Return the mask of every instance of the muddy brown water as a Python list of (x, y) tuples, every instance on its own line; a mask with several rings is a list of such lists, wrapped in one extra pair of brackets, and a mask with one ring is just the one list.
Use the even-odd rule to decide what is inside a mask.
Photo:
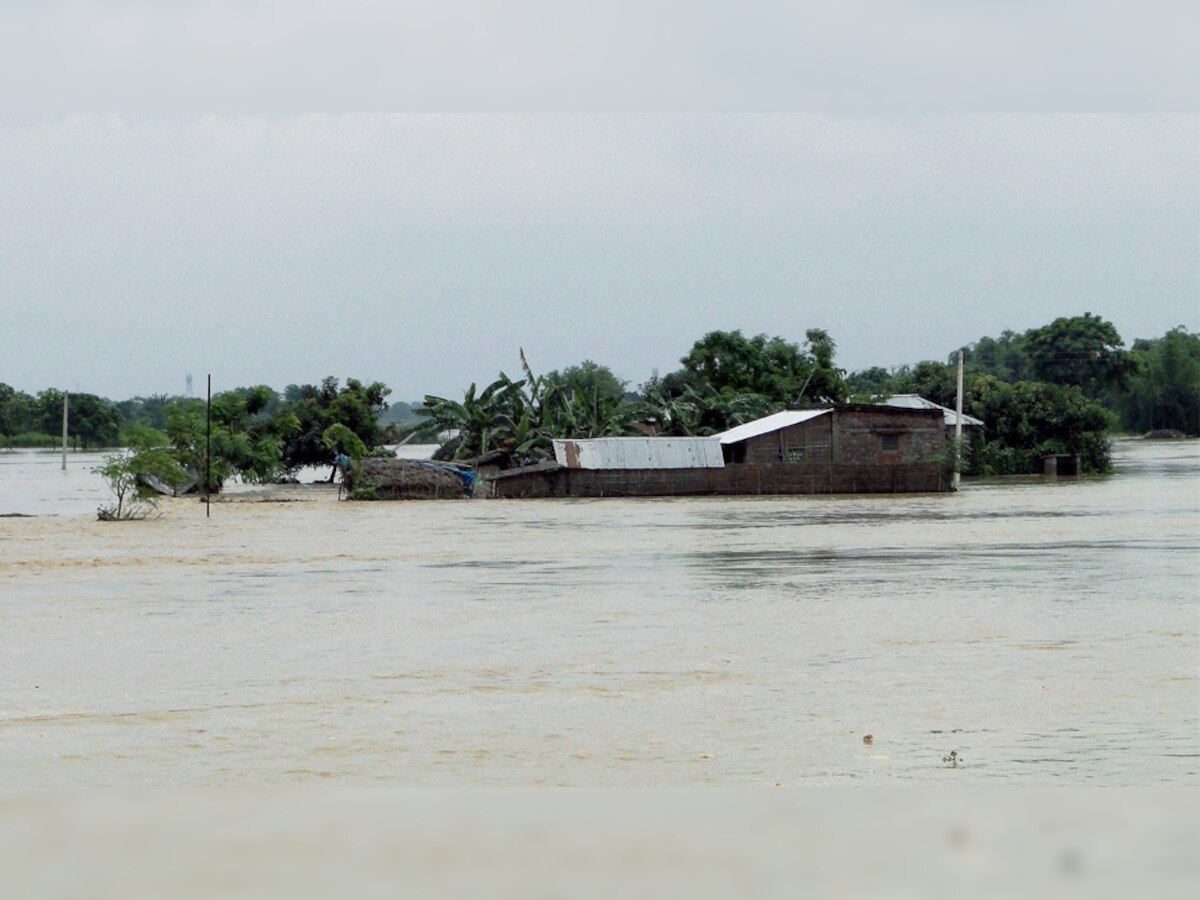
[(308, 486), (231, 493), (211, 510), (192, 499), (167, 500), (155, 522), (100, 523), (93, 514), (105, 491), (77, 457), (66, 477), (52, 454), (0, 454), (0, 513), (32, 512), (37, 518), (0, 518), (0, 784), (14, 785), (295, 783), (672, 785), (679, 784), (1141, 784), (1200, 783), (1200, 442), (1118, 442), (1117, 473), (1103, 478), (969, 482), (957, 496), (339, 503), (335, 488)]

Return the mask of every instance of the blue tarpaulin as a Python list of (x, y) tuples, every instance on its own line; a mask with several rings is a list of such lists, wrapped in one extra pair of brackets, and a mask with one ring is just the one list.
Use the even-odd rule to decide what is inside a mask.
[(475, 473), (471, 471), (462, 469), (452, 465), (435, 463), (436, 462), (421, 462), (424, 466), (454, 473), (460, 477), (464, 483), (464, 487), (467, 493), (473, 493), (475, 477)]

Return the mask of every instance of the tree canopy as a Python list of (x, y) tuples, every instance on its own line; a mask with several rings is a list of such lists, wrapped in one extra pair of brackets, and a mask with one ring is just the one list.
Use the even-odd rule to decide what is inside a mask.
[(598, 364), (591, 360), (585, 360), (579, 364), (568, 367), (561, 371), (555, 370), (548, 373), (542, 378), (542, 392), (553, 390), (568, 397), (578, 391), (586, 398), (596, 401), (619, 402), (627, 397), (627, 383), (618, 378), (608, 367)]
[(779, 336), (770, 337), (765, 334), (747, 337), (739, 330), (710, 332), (696, 342), (681, 360), (683, 370), (663, 380), (668, 394), (681, 394), (684, 388), (710, 388), (719, 394), (729, 395), (758, 394), (769, 404), (785, 406), (815, 401), (843, 401), (848, 393), (843, 377), (844, 373), (833, 364), (837, 345), (828, 333), (818, 328), (806, 331), (806, 349)]
[(1090, 313), (1079, 316), (1058, 318), (1049, 324), (1026, 333), (1025, 346), (1034, 375), (1039, 380), (1055, 384), (1074, 385), (1092, 397), (1109, 387), (1123, 387), (1136, 368), (1135, 362), (1112, 323)]
[(208, 421), (205, 401), (197, 399), (182, 400), (167, 409), (167, 432), (179, 463), (203, 480), (206, 471), (212, 471), (208, 490), (219, 491), (226, 480), (236, 475), (251, 483), (266, 483), (280, 479), (283, 473), (282, 452), (283, 440), (299, 426), (292, 415), (270, 417), (265, 410), (274, 392), (265, 386), (220, 392), (212, 398), (211, 417), (211, 462), (206, 466), (207, 433)]
[(336, 377), (328, 376), (318, 385), (288, 385), (279, 413), (295, 417), (296, 427), (283, 436), (282, 463), (289, 470), (316, 465), (332, 465), (337, 448), (329, 446), (323, 438), (331, 425), (344, 425), (369, 449), (378, 446), (383, 441), (383, 429), (378, 419), (387, 407), (385, 399), (391, 390), (381, 382), (365, 383), (350, 377), (343, 388)]
[(1027, 336), (1005, 329), (998, 338), (984, 337), (966, 347), (965, 362), (965, 371), (994, 376), (1003, 381), (1010, 382), (1032, 380), (1034, 376), (1026, 345)]
[(1084, 472), (1105, 472), (1111, 465), (1111, 446), (1107, 436), (1111, 418), (1103, 407), (1089, 398), (1076, 385), (1060, 385), (1043, 382), (1004, 382), (994, 376), (974, 376), (969, 383), (967, 406), (971, 414), (983, 419), (988, 427), (982, 443), (974, 449), (971, 471), (977, 474), (1014, 474), (1039, 472), (1043, 455), (1058, 453), (1078, 453)]
[(1181, 325), (1157, 339), (1143, 339), (1135, 341), (1131, 352), (1137, 366), (1137, 374), (1131, 379), (1130, 390), (1118, 400), (1123, 422), (1128, 429), (1137, 432), (1172, 429), (1193, 436), (1200, 436), (1200, 334), (1190, 333)]

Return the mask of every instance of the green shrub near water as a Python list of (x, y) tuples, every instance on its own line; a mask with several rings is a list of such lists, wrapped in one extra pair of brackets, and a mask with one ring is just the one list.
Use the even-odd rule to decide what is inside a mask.
[(28, 449), (61, 447), (62, 440), (60, 436), (55, 436), (43, 433), (32, 432), (14, 435), (0, 435), (0, 445), (14, 449)]
[(1103, 473), (1111, 470), (1111, 443), (1108, 436), (1112, 415), (1075, 385), (1058, 385), (1041, 382), (1006, 383), (993, 376), (978, 376), (968, 382), (968, 412), (988, 422), (985, 439), (970, 448), (968, 473), (985, 475), (1034, 474), (1041, 471), (1041, 459), (1045, 454), (1079, 453), (1082, 472)]
[(110, 487), (115, 501), (98, 509), (99, 519), (107, 521), (123, 521), (146, 518), (157, 510), (155, 493), (147, 483), (147, 478), (153, 478), (169, 485), (178, 485), (189, 478), (170, 450), (166, 434), (151, 427), (136, 425), (130, 427), (128, 435), (129, 446), (104, 458), (102, 465), (95, 467), (92, 471), (103, 477)]

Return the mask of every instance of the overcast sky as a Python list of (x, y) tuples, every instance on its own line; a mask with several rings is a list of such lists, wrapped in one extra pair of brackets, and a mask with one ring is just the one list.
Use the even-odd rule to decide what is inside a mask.
[(812, 326), (830, 331), (848, 370), (940, 358), (967, 341), (1090, 311), (1112, 320), (1125, 339), (1159, 335), (1178, 324), (1200, 331), (1200, 116), (701, 116), (655, 115), (445, 115), (218, 117), (9, 116), (0, 131), (0, 380), (31, 392), (51, 385), (114, 397), (183, 392), (186, 374), (214, 376), (214, 387), (317, 381), (327, 375), (385, 381), (397, 400), (460, 392), (471, 382), (519, 372), (519, 347), (538, 373), (592, 358), (634, 384), (674, 369), (693, 341), (714, 328), (768, 333), (799, 342)]
[(13, 0), (0, 4), (0, 90), (8, 107), (30, 111), (129, 110), (244, 112), (332, 110), (425, 111), (834, 111), (890, 110), (1167, 111), (1195, 109), (1200, 32), (1200, 7), (1190, 0), (575, 0)]

